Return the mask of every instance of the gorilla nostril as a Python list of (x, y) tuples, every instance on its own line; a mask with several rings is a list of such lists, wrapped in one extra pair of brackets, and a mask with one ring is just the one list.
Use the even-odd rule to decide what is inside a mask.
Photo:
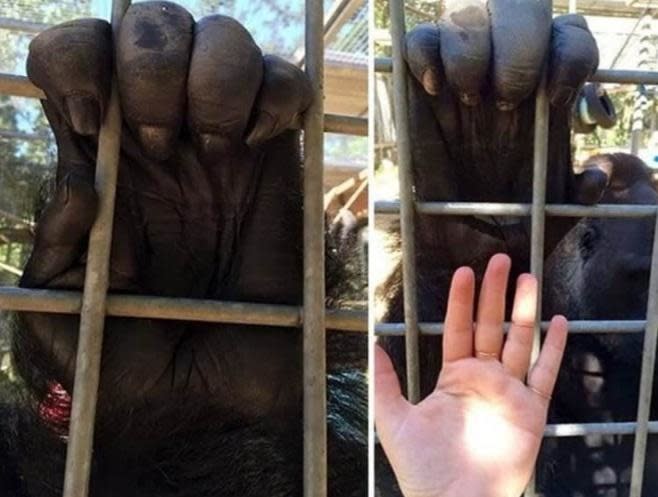
[(177, 134), (174, 130), (166, 127), (144, 125), (138, 127), (138, 133), (139, 141), (145, 153), (149, 158), (159, 160), (166, 160), (171, 154), (173, 150)]

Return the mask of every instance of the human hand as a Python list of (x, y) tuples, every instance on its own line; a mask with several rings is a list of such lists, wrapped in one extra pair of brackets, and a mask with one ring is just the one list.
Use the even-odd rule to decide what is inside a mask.
[(518, 280), (510, 331), (504, 341), (503, 334), (506, 289), (511, 263), (507, 256), (499, 254), (490, 260), (482, 285), (477, 310), (477, 324), (473, 323), (475, 279), (471, 268), (460, 268), (453, 276), (443, 337), (443, 365), (435, 390), (419, 404), (413, 405), (403, 398), (398, 379), (386, 352), (377, 345), (375, 361), (375, 417), (377, 432), (405, 497), (450, 497), (455, 496), (502, 497), (519, 497), (531, 477), (545, 428), (547, 412), (566, 342), (568, 324), (563, 316), (553, 317), (540, 354), (525, 380), (530, 361), (537, 294), (537, 280), (529, 274), (521, 275)]

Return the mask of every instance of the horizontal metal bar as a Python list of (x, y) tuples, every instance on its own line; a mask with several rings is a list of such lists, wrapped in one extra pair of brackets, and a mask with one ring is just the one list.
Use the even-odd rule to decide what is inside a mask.
[[(544, 436), (549, 437), (576, 437), (596, 434), (607, 435), (633, 435), (637, 426), (637, 422), (604, 422), (600, 423), (583, 423), (561, 424), (551, 424), (547, 425), (544, 432)], [(658, 421), (650, 421), (648, 424), (648, 433), (658, 433)]]
[[(324, 118), (325, 124), (324, 128), (325, 132), (362, 136), (367, 136), (368, 132), (368, 120), (365, 118), (332, 114), (326, 114)], [(24, 76), (20, 76), (4, 73), (0, 73), (0, 95), (6, 95), (30, 98), (45, 99), (45, 94)]]
[(0, 130), (0, 138), (4, 139), (13, 140), (36, 141), (43, 141), (47, 140), (53, 136), (45, 133), (33, 133), (11, 130)]
[(0, 270), (1, 270), (19, 277), (23, 276), (23, 271), (10, 265), (2, 262), (0, 262)]
[[(635, 84), (658, 85), (658, 71), (619, 70), (605, 69), (600, 69), (588, 79), (593, 82), (625, 84)], [(383, 73), (392, 73), (392, 62), (390, 58), (384, 57), (375, 58), (375, 71)]]
[[(107, 316), (225, 323), (263, 325), (282, 327), (300, 327), (302, 323), (301, 307), (291, 306), (174, 298), (134, 295), (111, 295), (107, 297)], [(81, 293), (70, 291), (25, 289), (13, 287), (0, 287), (0, 310), (6, 310), (32, 312), (45, 312), (63, 314), (79, 314), (81, 306)], [(352, 332), (367, 332), (367, 313), (362, 311), (327, 309), (326, 324), (328, 329)]]
[[(598, 321), (590, 320), (581, 320), (577, 321), (569, 321), (569, 334), (597, 333), (643, 333), (647, 322), (643, 320), (602, 320)], [(403, 336), (405, 332), (405, 324), (399, 323), (379, 323), (375, 324), (375, 336)], [(425, 335), (442, 335), (444, 327), (443, 323), (429, 322), (423, 322), (418, 324), (421, 333)], [(546, 331), (550, 323), (548, 320), (541, 323), (541, 330)], [(505, 332), (509, 329), (510, 323), (504, 323)]]
[[(428, 215), (452, 215), (509, 216), (514, 217), (531, 216), (531, 204), (513, 203), (458, 202), (417, 202), (416, 207), (417, 212)], [(601, 218), (606, 217), (627, 218), (650, 217), (655, 215), (658, 210), (658, 205), (612, 204), (602, 204), (590, 206), (571, 204), (546, 204), (546, 215), (553, 217), (586, 217)], [(375, 213), (393, 215), (399, 215), (399, 201), (377, 201), (375, 205)]]
[(41, 90), (31, 83), (27, 77), (3, 73), (0, 73), (0, 95), (16, 96), (29, 98), (46, 99), (45, 95)]
[(328, 133), (337, 133), (358, 136), (368, 136), (368, 121), (366, 118), (362, 118), (351, 116), (332, 114), (325, 114), (324, 121), (325, 119), (324, 131)]
[(620, 70), (600, 69), (588, 79), (593, 82), (626, 84), (633, 85), (637, 84), (654, 85), (658, 85), (658, 72), (654, 71)]
[(0, 17), (0, 29), (23, 32), (28, 33), (38, 33), (50, 27), (51, 25), (43, 23), (22, 20), (5, 17)]

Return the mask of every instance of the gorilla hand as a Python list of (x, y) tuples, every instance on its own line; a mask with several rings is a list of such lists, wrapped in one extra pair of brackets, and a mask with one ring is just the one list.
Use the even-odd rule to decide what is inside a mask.
[(415, 182), (420, 200), (505, 201), (526, 201), (530, 199), (532, 180), (532, 143), (535, 94), (546, 61), (548, 69), (548, 93), (552, 107), (549, 153), (548, 202), (596, 203), (603, 192), (607, 177), (599, 172), (590, 172), (576, 180), (571, 171), (569, 139), (569, 110), (583, 84), (598, 66), (598, 49), (584, 19), (577, 15), (561, 16), (552, 21), (544, 2), (523, 2), (515, 0), (456, 0), (449, 3), (438, 25), (423, 24), (407, 34), (405, 55), (410, 71), (410, 110)]
[[(311, 101), (310, 85), (300, 70), (276, 56), (263, 56), (247, 31), (236, 20), (221, 16), (207, 17), (196, 23), (186, 9), (167, 2), (136, 3), (127, 11), (115, 44), (117, 77), (124, 120), (111, 263), (112, 290), (170, 296), (299, 304), (302, 292), (300, 167), (298, 133), (290, 131)], [(298, 337), (283, 330), (128, 319), (107, 319), (98, 413), (111, 402), (114, 407), (190, 394), (242, 415), (258, 416), (297, 402), (300, 393), (296, 381), (300, 360)], [(38, 35), (29, 47), (28, 76), (48, 96), (43, 105), (58, 143), (57, 191), (38, 224), (34, 249), (21, 283), (25, 287), (80, 289), (85, 267), (85, 243), (95, 215), (96, 197), (92, 184), (98, 134), (110, 90), (113, 44), (110, 26), (101, 20), (80, 20), (56, 26)], [(28, 331), (15, 339), (25, 341), (17, 350), (31, 351), (18, 357), (19, 369), (32, 378), (35, 366), (41, 369), (40, 377), (59, 382), (71, 392), (75, 358), (78, 318), (29, 313), (23, 317)]]

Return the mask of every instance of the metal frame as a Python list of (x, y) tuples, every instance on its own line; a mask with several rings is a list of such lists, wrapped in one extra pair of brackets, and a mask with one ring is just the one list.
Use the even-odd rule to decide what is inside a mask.
[[(546, 171), (547, 167), (549, 106), (545, 88), (546, 74), (542, 76), (536, 99), (535, 132), (533, 167), (533, 195), (531, 204), (455, 202), (415, 202), (412, 189), (409, 144), (408, 106), (406, 89), (407, 69), (402, 54), (405, 33), (404, 0), (390, 0), (393, 59), (381, 58), (375, 60), (375, 70), (379, 72), (393, 72), (395, 117), (398, 140), (400, 188), (400, 202), (375, 202), (375, 214), (400, 215), (402, 241), (402, 261), (405, 323), (375, 323), (375, 334), (381, 336), (405, 336), (408, 360), (407, 369), (410, 401), (416, 402), (420, 372), (417, 360), (420, 333), (431, 335), (441, 334), (443, 323), (418, 323), (415, 286), (416, 268), (413, 246), (414, 227), (413, 220), (414, 211), (427, 215), (474, 215), (531, 216), (531, 271), (538, 279), (541, 290), (543, 277), (545, 216), (585, 217), (622, 217), (633, 218), (654, 216), (656, 220), (646, 321), (584, 321), (570, 322), (570, 333), (644, 333), (644, 341), (637, 421), (633, 423), (587, 423), (548, 425), (545, 431), (545, 437), (582, 436), (589, 434), (635, 434), (630, 497), (640, 497), (642, 485), (648, 433), (658, 433), (658, 421), (649, 421), (650, 407), (658, 336), (658, 206), (650, 205), (546, 205)], [(599, 70), (590, 80), (599, 82), (637, 84), (658, 84), (658, 72)], [(541, 298), (539, 298), (533, 348), (533, 362), (538, 351), (541, 330), (545, 330), (549, 323), (541, 321)], [(530, 483), (525, 495), (535, 495), (534, 482)], [(545, 0), (550, 7), (553, 1)]]
[[(65, 478), (64, 497), (87, 497), (88, 491), (104, 322), (106, 316), (203, 321), (294, 327), (303, 327), (304, 441), (304, 496), (309, 497), (327, 497), (326, 394), (326, 329), (367, 333), (367, 313), (358, 311), (325, 310), (323, 174), (323, 135), (325, 131), (365, 136), (368, 128), (366, 119), (323, 114), (323, 1), (306, 0), (306, 69), (314, 91), (314, 103), (304, 116), (304, 307), (130, 295), (107, 295), (109, 259), (114, 211), (114, 200), (120, 148), (121, 120), (117, 91), (114, 83), (106, 119), (101, 128), (96, 173), (96, 188), (99, 194), (100, 212), (91, 232), (84, 291), (77, 292), (0, 287), (0, 310), (81, 314), (81, 320)], [(0, 74), (0, 94), (37, 98), (46, 97), (24, 77)], [(113, 0), (112, 25), (115, 34), (130, 0)]]

